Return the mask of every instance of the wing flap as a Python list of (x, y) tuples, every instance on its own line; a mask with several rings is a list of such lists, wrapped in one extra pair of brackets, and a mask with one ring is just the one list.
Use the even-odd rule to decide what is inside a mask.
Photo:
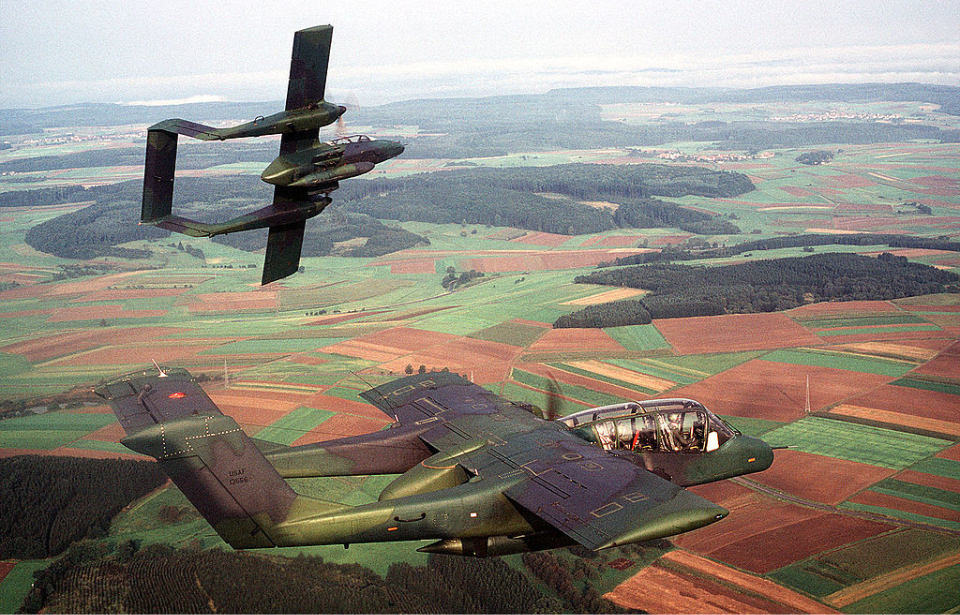
[(507, 498), (584, 546), (595, 550), (668, 536), (701, 527), (726, 516), (726, 510), (661, 478), (626, 460), (609, 454), (585, 442), (563, 441), (551, 449), (550, 455), (519, 466), (527, 475), (527, 479), (504, 491)]

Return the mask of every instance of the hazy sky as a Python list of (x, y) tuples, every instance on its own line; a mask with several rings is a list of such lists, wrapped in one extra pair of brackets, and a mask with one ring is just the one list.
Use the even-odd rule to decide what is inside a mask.
[(890, 1), (843, 0), (782, 2), (769, 0), (688, 1), (527, 0), (468, 2), (453, 0), (380, 1), (366, 0), (309, 1), (97, 0), (0, 0), (0, 108), (61, 105), (82, 102), (138, 102), (197, 99), (258, 101), (284, 99), (294, 30), (327, 23), (335, 26), (327, 98), (335, 101), (350, 97), (371, 105), (412, 98), (540, 92), (559, 87), (602, 85), (716, 86), (749, 87), (784, 84), (915, 81), (960, 86), (960, 0)]

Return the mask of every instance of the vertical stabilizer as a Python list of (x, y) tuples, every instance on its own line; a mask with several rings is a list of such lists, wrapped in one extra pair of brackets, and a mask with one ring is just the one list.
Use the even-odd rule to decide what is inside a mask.
[(163, 371), (151, 370), (123, 376), (96, 389), (98, 395), (108, 400), (128, 435), (121, 442), (130, 449), (155, 458), (161, 467), (223, 539), (235, 548), (271, 547), (283, 543), (283, 538), (275, 532), (275, 526), (288, 520), (294, 511), (299, 515), (321, 513), (341, 506), (300, 496), (294, 492), (235, 421), (222, 413), (186, 370), (171, 368)]
[(293, 223), (277, 226), (271, 226), (269, 230), (262, 280), (263, 285), (288, 276), (298, 271), (305, 229), (305, 221)]
[(299, 109), (313, 103), (318, 103), (324, 99), (326, 78), (331, 46), (333, 27), (329, 25), (322, 25), (295, 32), (285, 110)]
[(148, 129), (145, 163), (141, 222), (149, 222), (171, 215), (172, 205), (177, 148), (177, 134), (163, 130)]

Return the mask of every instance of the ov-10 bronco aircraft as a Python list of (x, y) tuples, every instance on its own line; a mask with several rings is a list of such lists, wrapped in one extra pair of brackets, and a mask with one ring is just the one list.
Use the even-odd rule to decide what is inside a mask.
[[(339, 138), (329, 142), (319, 142), (319, 129), (338, 120), (347, 108), (323, 101), (333, 27), (328, 24), (295, 32), (285, 111), (230, 128), (216, 128), (180, 119), (165, 120), (148, 128), (141, 222), (196, 237), (216, 235), (269, 227), (262, 285), (283, 278), (298, 270), (306, 220), (321, 213), (331, 202), (328, 194), (337, 188), (339, 181), (369, 172), (378, 164), (402, 153), (404, 146), (393, 141), (375, 140), (363, 135)], [(279, 156), (261, 173), (262, 180), (275, 186), (273, 203), (261, 209), (220, 223), (203, 223), (172, 214), (172, 207), (178, 134), (202, 140), (221, 140), (281, 134)]]
[[(128, 435), (121, 442), (133, 451), (152, 456), (225, 541), (235, 548), (434, 540), (419, 551), (483, 557), (577, 545), (597, 550), (674, 535), (723, 519), (729, 512), (683, 488), (760, 471), (770, 467), (774, 453), (764, 441), (740, 434), (696, 401), (685, 399), (648, 400), (590, 409), (555, 420), (540, 418), (525, 405), (510, 402), (457, 375), (445, 372), (413, 375), (367, 390), (362, 397), (397, 420), (390, 429), (293, 448), (249, 438), (234, 419), (223, 414), (185, 369), (161, 368), (121, 376), (94, 391), (109, 401)], [(398, 474), (373, 503), (350, 506), (297, 494), (284, 478)]]

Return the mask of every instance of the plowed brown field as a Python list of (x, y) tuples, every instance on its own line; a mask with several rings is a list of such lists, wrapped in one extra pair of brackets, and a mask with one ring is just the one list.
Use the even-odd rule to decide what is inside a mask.
[(902, 511), (919, 515), (956, 522), (960, 522), (960, 511), (952, 510), (912, 500), (870, 491), (865, 491), (849, 499), (849, 502)]
[(820, 345), (824, 342), (782, 313), (743, 314), (720, 316), (656, 320), (654, 325), (678, 354), (698, 354), (781, 348), (809, 345)]
[(768, 486), (805, 499), (833, 505), (838, 504), (854, 494), (885, 478), (894, 474), (894, 470), (787, 449), (776, 451), (774, 463), (770, 468), (760, 473), (751, 475), (750, 479)]
[(810, 378), (811, 407), (814, 411), (830, 406), (850, 397), (870, 390), (892, 380), (891, 377), (823, 367), (801, 366), (762, 360), (753, 360), (672, 392), (670, 396), (688, 397), (699, 401), (718, 414), (751, 418), (758, 418), (786, 422), (802, 418), (806, 399), (806, 377)]
[(15, 354), (20, 354), (33, 362), (43, 361), (58, 356), (88, 348), (117, 343), (141, 343), (161, 337), (186, 331), (186, 329), (171, 327), (150, 327), (112, 328), (76, 331), (37, 338), (0, 347), (0, 351)]
[(731, 483), (715, 483), (691, 489), (698, 494), (727, 508), (731, 513), (726, 519), (693, 532), (681, 535), (672, 540), (679, 546), (753, 572), (762, 574), (830, 549), (893, 529), (891, 525), (771, 500)]
[(957, 407), (957, 396), (941, 392), (891, 385), (885, 385), (867, 393), (850, 399), (848, 403), (855, 406), (884, 409), (886, 411), (952, 423), (960, 423), (960, 414)]
[(625, 608), (641, 610), (652, 613), (833, 613), (830, 608), (774, 583), (684, 551), (672, 551), (650, 566), (620, 585), (604, 597)]

